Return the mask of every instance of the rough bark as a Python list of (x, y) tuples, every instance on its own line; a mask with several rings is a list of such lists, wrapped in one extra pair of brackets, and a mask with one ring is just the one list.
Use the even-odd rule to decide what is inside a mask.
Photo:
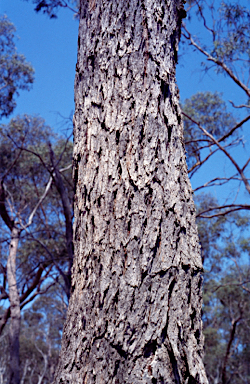
[(20, 384), (20, 370), (19, 347), (19, 340), (21, 321), (20, 300), (17, 286), (16, 273), (16, 258), (18, 246), (21, 230), (14, 225), (11, 232), (11, 239), (9, 249), (9, 254), (7, 262), (7, 274), (9, 290), (10, 312), (9, 344), (10, 362), (9, 360), (10, 376), (9, 384)]
[(78, 60), (75, 84), (74, 149), (74, 177), (76, 185), (74, 233), (75, 254), (72, 279), (72, 292), (63, 337), (61, 355), (54, 383), (88, 384), (207, 383), (202, 359), (203, 343), (201, 320), (201, 302), (202, 266), (195, 219), (195, 211), (190, 183), (187, 175), (181, 117), (178, 101), (178, 92), (175, 81), (175, 68), (183, 7), (181, 2), (174, 0), (81, 0)]

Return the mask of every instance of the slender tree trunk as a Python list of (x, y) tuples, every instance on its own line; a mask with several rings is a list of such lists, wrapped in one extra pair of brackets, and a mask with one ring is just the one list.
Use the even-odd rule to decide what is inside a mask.
[(19, 240), (21, 231), (14, 225), (11, 232), (11, 240), (9, 248), (9, 254), (7, 262), (7, 275), (9, 290), (10, 312), (9, 345), (10, 343), (10, 363), (9, 361), (10, 369), (10, 379), (9, 384), (20, 384), (20, 370), (19, 347), (19, 340), (21, 320), (20, 301), (17, 285), (16, 272), (16, 258)]
[(175, 82), (175, 68), (181, 20), (184, 10), (181, 2), (174, 0), (81, 0), (78, 61), (75, 85), (74, 176), (76, 185), (74, 233), (75, 251), (72, 280), (72, 293), (63, 336), (61, 356), (54, 383), (88, 384), (207, 383), (202, 359), (203, 343), (201, 320), (201, 301), (202, 267), (199, 244), (195, 222), (195, 211), (190, 183), (187, 174), (180, 108), (178, 102), (178, 92)]
[(222, 384), (226, 384), (230, 381), (227, 380), (227, 368), (228, 360), (230, 356), (230, 352), (232, 344), (234, 340), (237, 326), (240, 321), (242, 318), (242, 314), (240, 314), (240, 315), (237, 319), (233, 319), (231, 323), (230, 336), (227, 346), (226, 352), (222, 366), (222, 375), (221, 380)]
[(64, 213), (65, 221), (65, 233), (67, 249), (68, 257), (68, 270), (64, 276), (65, 288), (68, 300), (70, 298), (71, 280), (71, 272), (73, 260), (73, 254), (74, 250), (73, 245), (73, 231), (72, 218), (73, 220), (72, 206), (70, 202), (68, 190), (64, 186), (62, 177), (58, 169), (55, 169), (54, 173), (54, 181), (58, 192), (61, 198)]
[(55, 161), (55, 157), (54, 153), (50, 144), (49, 145), (51, 162), (53, 166), (54, 170), (53, 175), (53, 179), (57, 190), (61, 198), (65, 220), (65, 232), (66, 242), (68, 257), (68, 268), (67, 272), (63, 276), (65, 287), (65, 292), (69, 301), (70, 296), (71, 284), (71, 273), (73, 261), (74, 248), (73, 243), (73, 226), (72, 222), (73, 218), (72, 205), (69, 196), (69, 192), (63, 183), (63, 179), (61, 174)]

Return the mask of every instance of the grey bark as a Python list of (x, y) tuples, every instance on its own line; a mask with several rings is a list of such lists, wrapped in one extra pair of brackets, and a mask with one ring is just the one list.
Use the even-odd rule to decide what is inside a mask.
[(14, 225), (11, 232), (11, 239), (9, 249), (9, 253), (7, 263), (7, 275), (9, 290), (10, 312), (9, 344), (10, 361), (9, 359), (10, 377), (9, 384), (20, 384), (20, 370), (19, 347), (19, 338), (21, 322), (20, 300), (17, 286), (16, 273), (16, 258), (18, 246), (21, 230)]
[(201, 303), (202, 267), (199, 243), (195, 221), (195, 211), (190, 183), (187, 174), (181, 116), (175, 79), (175, 68), (181, 20), (184, 13), (182, 3), (175, 0), (81, 0), (78, 59), (76, 71), (75, 88), (74, 145), (74, 176), (76, 188), (75, 203), (74, 238), (75, 253), (72, 278), (72, 292), (63, 336), (60, 360), (55, 376), (54, 383), (88, 384), (207, 383), (202, 359), (203, 343), (201, 316)]

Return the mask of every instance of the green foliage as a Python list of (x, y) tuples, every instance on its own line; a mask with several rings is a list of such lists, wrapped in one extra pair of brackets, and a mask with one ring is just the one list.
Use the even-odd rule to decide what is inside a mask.
[(16, 106), (15, 96), (18, 96), (20, 90), (30, 90), (30, 84), (32, 84), (34, 80), (34, 71), (30, 64), (26, 60), (24, 56), (17, 53), (14, 41), (15, 35), (15, 28), (5, 15), (0, 18), (0, 117), (9, 116), (13, 111)]
[[(187, 0), (189, 9), (188, 16), (188, 29), (192, 29), (192, 37), (202, 50), (204, 55), (204, 50), (211, 56), (210, 58), (205, 54), (208, 60), (202, 63), (203, 67), (206, 71), (213, 67), (216, 72), (231, 76), (227, 70), (222, 66), (225, 65), (242, 83), (249, 84), (250, 45), (250, 12), (244, 0), (235, 1), (225, 0), (218, 2), (203, 0)], [(195, 18), (201, 23), (196, 24), (196, 31), (194, 31), (192, 23)], [(191, 36), (185, 36), (189, 39)], [(212, 56), (215, 61), (211, 60)], [(211, 64), (216, 62), (216, 65)]]
[[(72, 143), (62, 138), (58, 138), (40, 117), (34, 117), (25, 115), (21, 117), (19, 116), (11, 120), (9, 124), (0, 126), (0, 173), (1, 177), (4, 181), (6, 192), (10, 199), (15, 204), (15, 211), (18, 212), (20, 218), (25, 222), (27, 216), (31, 213), (44, 191), (49, 178), (52, 167), (50, 156), (50, 143), (53, 143), (52, 147), (58, 163), (61, 168), (67, 166), (71, 163), (72, 151)], [(72, 190), (71, 171), (70, 169), (64, 173), (64, 180)], [(52, 191), (49, 196), (53, 201), (48, 200), (47, 204), (51, 209), (58, 199), (55, 195), (56, 191)], [(42, 212), (42, 205), (39, 212)]]
[[(45, 367), (46, 373), (42, 382), (50, 384), (57, 361), (62, 330), (62, 325), (65, 314), (66, 306), (63, 302), (65, 298), (65, 282), (62, 277), (68, 273), (70, 263), (65, 235), (65, 221), (63, 205), (54, 181), (43, 202), (38, 206), (31, 225), (21, 233), (17, 255), (17, 268), (16, 272), (18, 288), (21, 298), (37, 279), (39, 268), (43, 268), (36, 284), (30, 294), (21, 301), (21, 308), (36, 298), (36, 300), (23, 317), (21, 337), (20, 341), (21, 351), (22, 372), (27, 378), (24, 383), (37, 383), (39, 375), (41, 376)], [(0, 126), (0, 176), (5, 194), (5, 205), (8, 213), (21, 229), (26, 224), (30, 215), (41, 198), (56, 166), (62, 176), (64, 189), (68, 191), (69, 200), (73, 204), (73, 189), (71, 173), (72, 142), (54, 134), (50, 127), (46, 125), (43, 119), (25, 115), (11, 120), (9, 124)], [(0, 280), (1, 292), (8, 291), (8, 284), (6, 284), (6, 267), (10, 235), (9, 229), (1, 219), (0, 234), (1, 271)], [(8, 343), (5, 338), (5, 355), (0, 354), (0, 369), (2, 360), (6, 366), (8, 362), (6, 354)], [(6, 310), (6, 305), (0, 308), (0, 314)], [(7, 295), (3, 300), (9, 300)]]
[[(208, 92), (199, 92), (190, 98), (185, 100), (182, 106), (183, 112), (189, 116), (195, 121), (197, 122), (217, 139), (223, 136), (223, 134), (233, 127), (236, 123), (232, 113), (228, 112), (226, 104), (222, 99), (220, 94)], [(207, 148), (213, 144), (209, 140), (203, 133), (196, 124), (183, 115), (184, 127), (184, 137), (187, 153), (187, 162), (190, 169), (196, 163), (201, 161), (201, 153), (202, 149)]]
[(242, 66), (246, 67), (248, 70), (250, 58), (250, 12), (248, 8), (238, 3), (226, 2), (222, 1), (218, 10), (219, 16), (216, 23), (214, 42), (214, 48), (212, 52), (212, 55), (220, 59), (221, 61), (226, 62), (229, 67), (233, 68), (236, 61), (240, 61)]
[[(210, 273), (214, 272), (217, 273), (223, 267), (222, 262), (218, 263), (218, 258), (220, 259), (221, 256), (220, 251), (220, 245), (219, 241), (223, 234), (225, 234), (228, 221), (223, 215), (217, 218), (213, 218), (209, 220), (197, 219), (198, 228), (201, 245), (201, 250), (202, 254), (203, 264), (206, 263), (206, 267)], [(212, 195), (206, 194), (201, 194), (195, 197), (195, 202), (198, 215), (201, 212), (205, 211), (210, 208), (218, 206), (216, 199)]]
[[(249, 383), (250, 379), (248, 364), (248, 359), (245, 351), (249, 351), (250, 339), (248, 328), (250, 317), (250, 299), (249, 292), (245, 291), (242, 287), (244, 287), (239, 280), (239, 273), (236, 268), (231, 267), (218, 278), (216, 280), (208, 279), (204, 285), (204, 295), (203, 318), (205, 341), (205, 363), (208, 376), (210, 382), (214, 382), (215, 378), (219, 378), (219, 382), (223, 382), (222, 373), (224, 368), (227, 379), (229, 383), (242, 383), (244, 377), (244, 382)], [(242, 267), (247, 270), (249, 276), (249, 266), (243, 264)], [(245, 287), (249, 289), (250, 285), (246, 282)]]
[[(241, 384), (239, 383), (250, 383), (249, 366), (249, 357), (250, 335), (249, 331), (250, 311), (250, 269), (249, 265), (250, 255), (248, 232), (250, 217), (241, 215), (235, 212), (224, 216), (215, 217), (209, 220), (205, 220), (201, 218), (197, 220), (205, 271), (204, 275), (203, 314), (203, 323), (205, 339), (205, 364), (209, 382)], [(209, 207), (217, 205), (217, 201), (210, 195), (201, 194), (196, 199), (197, 212), (205, 210)]]
[(45, 159), (48, 157), (48, 151), (46, 143), (52, 137), (52, 133), (41, 118), (28, 116), (20, 117), (18, 116), (10, 121), (9, 125), (0, 125), (0, 173), (2, 178), (4, 177), (6, 191), (13, 202), (15, 202), (15, 210), (25, 219), (31, 212), (37, 202), (38, 196), (42, 194), (44, 188), (48, 180), (48, 175), (43, 165), (35, 155), (27, 150), (35, 152)]
[[(38, 384), (40, 376), (44, 375), (42, 381), (43, 384), (49, 384), (52, 382), (55, 369), (57, 365), (60, 349), (62, 330), (66, 315), (66, 305), (63, 301), (60, 288), (54, 286), (45, 294), (36, 299), (30, 307), (24, 311), (22, 318), (20, 341), (20, 353), (21, 375), (24, 384)], [(8, 356), (8, 328), (1, 338), (0, 363), (0, 369), (4, 367), (7, 363), (6, 357)], [(6, 377), (6, 373), (4, 370), (4, 377)]]

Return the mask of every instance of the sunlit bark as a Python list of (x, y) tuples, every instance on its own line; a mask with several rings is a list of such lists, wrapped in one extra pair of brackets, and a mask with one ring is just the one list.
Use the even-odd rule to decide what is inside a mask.
[(76, 186), (74, 231), (75, 251), (72, 281), (72, 292), (63, 338), (61, 356), (54, 383), (106, 383), (110, 384), (169, 383), (207, 383), (202, 359), (203, 341), (201, 322), (201, 298), (202, 268), (191, 187), (187, 175), (181, 117), (175, 80), (175, 68), (181, 20), (184, 12), (182, 3), (178, 1), (149, 0), (129, 1), (82, 0), (80, 17), (78, 63), (75, 83), (74, 177)]

